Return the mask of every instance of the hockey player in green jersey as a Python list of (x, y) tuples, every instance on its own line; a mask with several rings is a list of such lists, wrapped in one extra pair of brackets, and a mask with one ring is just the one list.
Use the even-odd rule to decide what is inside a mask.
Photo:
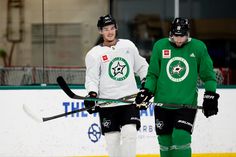
[[(203, 113), (207, 118), (213, 115), (216, 115), (218, 111), (218, 102), (219, 94), (216, 93), (216, 78), (212, 61), (209, 55), (205, 44), (201, 41), (190, 37), (189, 30), (189, 24), (188, 19), (179, 18), (175, 18), (172, 23), (169, 38), (164, 38), (157, 41), (154, 45), (146, 79), (145, 87), (140, 90), (135, 100), (137, 104), (145, 104), (153, 95), (155, 102), (167, 104), (174, 104), (197, 105), (197, 80), (199, 76), (204, 83), (205, 91), (203, 105)], [(158, 140), (160, 147), (160, 153), (161, 157), (191, 157), (191, 136), (193, 128), (196, 111), (195, 109), (179, 108), (180, 109), (159, 107), (155, 106), (155, 120), (156, 132), (158, 136)]]

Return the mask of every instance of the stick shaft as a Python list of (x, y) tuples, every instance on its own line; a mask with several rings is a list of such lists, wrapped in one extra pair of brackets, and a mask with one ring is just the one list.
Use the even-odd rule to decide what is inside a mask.
[[(71, 90), (64, 79), (62, 78), (64, 77), (59, 76), (57, 79), (57, 81), (59, 85), (67, 95), (73, 99), (78, 99), (85, 100), (96, 101), (111, 102), (116, 103), (120, 102), (127, 103), (134, 103), (134, 101), (132, 101), (124, 99), (114, 99), (98, 98), (90, 98), (77, 95), (71, 91)], [(150, 106), (151, 104), (153, 105), (163, 107), (180, 108), (199, 109), (202, 109), (202, 106), (198, 106), (183, 104), (170, 104), (160, 103), (148, 102)]]
[[(49, 117), (46, 117), (42, 118), (43, 122), (55, 119), (62, 117), (63, 117), (76, 113), (84, 111), (86, 111), (93, 108), (94, 107), (88, 107), (86, 108), (87, 107), (75, 110), (69, 112), (63, 113)], [(135, 98), (137, 94), (131, 94), (133, 95), (126, 96), (119, 99), (116, 100), (125, 100)], [(111, 103), (103, 102), (105, 103), (101, 103), (96, 106), (107, 106)]]

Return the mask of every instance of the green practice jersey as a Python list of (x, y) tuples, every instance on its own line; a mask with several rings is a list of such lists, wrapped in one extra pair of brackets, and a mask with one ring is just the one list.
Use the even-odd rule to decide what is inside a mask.
[(196, 39), (190, 38), (188, 42), (182, 47), (178, 48), (171, 43), (167, 37), (156, 42), (153, 48), (152, 54), (149, 66), (145, 87), (151, 91), (154, 95), (154, 102), (166, 103), (197, 105), (197, 81), (199, 76), (205, 84), (205, 90), (215, 92), (216, 90), (216, 78), (215, 73), (213, 69), (213, 64), (211, 59), (209, 55), (205, 44), (201, 41)]

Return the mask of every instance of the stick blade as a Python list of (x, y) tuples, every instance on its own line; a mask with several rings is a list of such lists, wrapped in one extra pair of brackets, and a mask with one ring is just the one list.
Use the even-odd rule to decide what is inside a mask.
[(62, 76), (58, 76), (57, 79), (58, 84), (61, 88), (70, 98), (74, 98), (75, 94), (71, 91), (66, 82)]
[(42, 119), (36, 116), (37, 115), (33, 113), (26, 104), (23, 104), (23, 109), (24, 111), (30, 118), (39, 123), (42, 123), (44, 121)]

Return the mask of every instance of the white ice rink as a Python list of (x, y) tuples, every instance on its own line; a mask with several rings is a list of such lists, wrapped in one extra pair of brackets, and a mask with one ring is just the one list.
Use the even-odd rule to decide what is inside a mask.
[[(106, 147), (104, 139), (101, 135), (97, 115), (90, 115), (84, 112), (42, 123), (37, 123), (25, 114), (22, 108), (23, 103), (30, 106), (28, 106), (38, 117), (55, 115), (63, 112), (82, 107), (82, 101), (73, 100), (69, 98), (59, 89), (30, 89), (12, 90), (0, 89), (0, 105), (1, 109), (0, 120), (0, 156), (16, 156), (20, 157), (25, 156), (66, 156), (107, 155), (105, 147)], [(220, 95), (219, 104), (219, 111), (218, 115), (207, 119), (203, 115), (199, 109), (193, 134), (192, 146), (193, 153), (236, 153), (236, 127), (235, 123), (236, 115), (236, 89), (217, 89)], [(159, 154), (159, 150), (156, 139), (154, 127), (153, 107), (141, 113), (142, 126), (138, 135), (138, 144), (137, 146), (138, 154)], [(199, 90), (199, 105), (202, 105), (202, 100), (203, 90)], [(84, 95), (86, 90), (74, 90), (77, 94)]]

